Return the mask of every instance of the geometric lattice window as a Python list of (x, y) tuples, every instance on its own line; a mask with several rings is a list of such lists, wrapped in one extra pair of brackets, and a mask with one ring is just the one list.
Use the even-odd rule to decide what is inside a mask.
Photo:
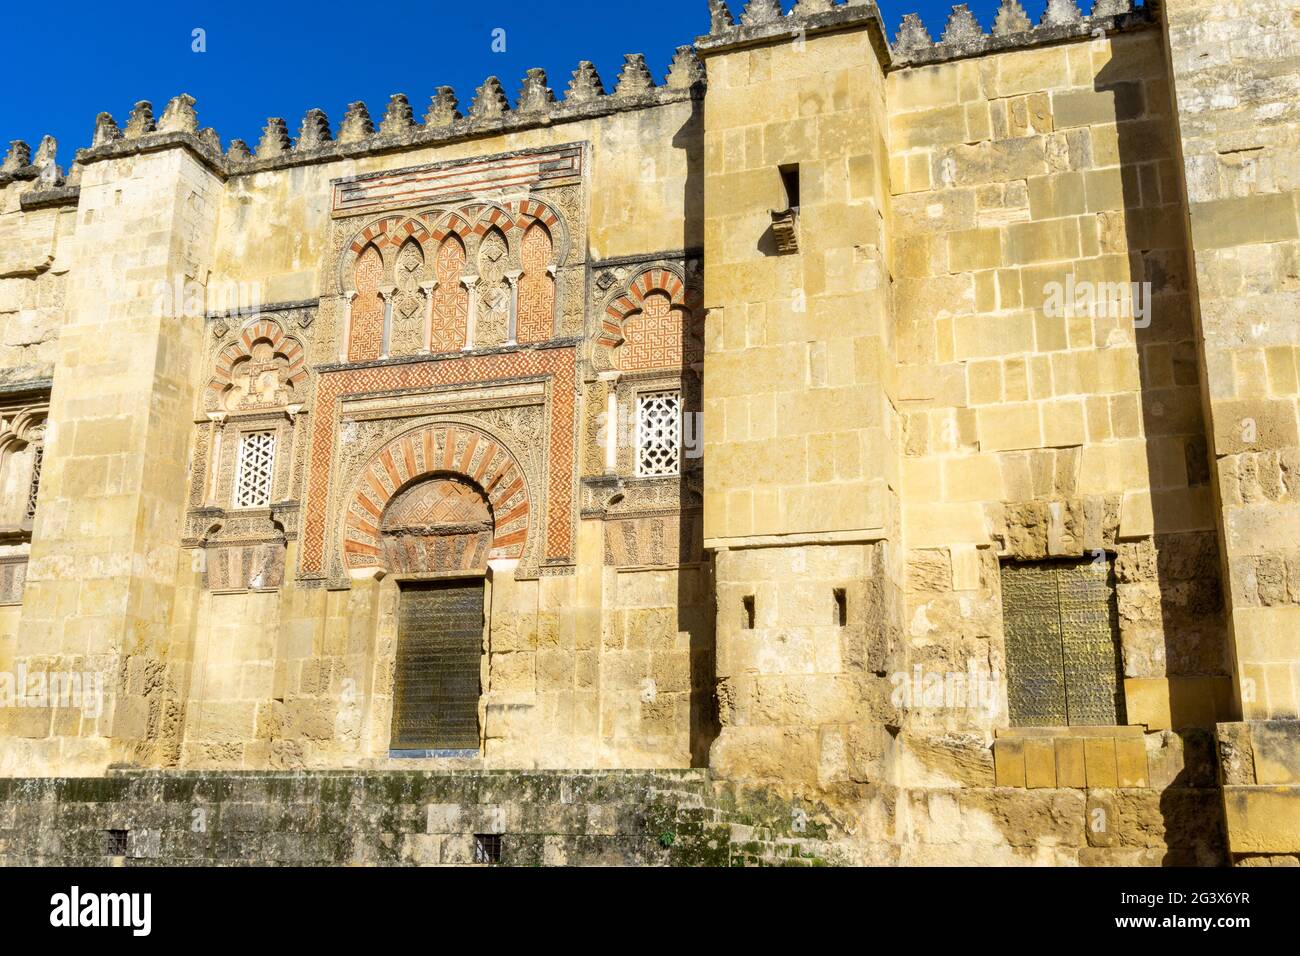
[(32, 472), (27, 503), (24, 517), (29, 520), (33, 519), (36, 511), (39, 484), (43, 459), (43, 444), (34, 445)]
[(1002, 565), (1001, 576), (1010, 725), (1015, 726), (1114, 726), (1125, 721), (1114, 570), (1111, 557), (1098, 555), (1097, 560), (1009, 563)]
[(235, 486), (234, 507), (265, 507), (271, 502), (275, 441), (275, 432), (265, 431), (243, 434), (240, 445)]
[(638, 395), (637, 402), (636, 438), (637, 447), (636, 472), (637, 477), (674, 476), (680, 473), (682, 422), (681, 413), (682, 402), (680, 391), (664, 391)]

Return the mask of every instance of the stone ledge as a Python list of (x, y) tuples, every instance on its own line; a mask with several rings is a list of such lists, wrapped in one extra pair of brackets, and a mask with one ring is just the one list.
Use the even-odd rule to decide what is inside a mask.
[[(76, 164), (83, 166), (96, 161), (153, 152), (177, 146), (188, 149), (204, 165), (223, 178), (404, 151), (502, 135), (564, 123), (589, 120), (619, 113), (691, 101), (703, 97), (703, 81), (686, 85), (654, 87), (642, 93), (612, 93), (569, 104), (563, 102), (549, 105), (546, 109), (520, 110), (508, 109), (499, 116), (459, 118), (442, 127), (415, 126), (409, 133), (386, 135), (377, 132), (354, 140), (327, 140), (311, 148), (286, 147), (278, 154), (262, 157), (223, 156), (212, 148), (216, 135), (210, 130), (151, 131), (109, 139), (76, 152)], [(319, 121), (328, 123), (322, 114)]]
[[(942, 40), (934, 42), (915, 14), (905, 17), (892, 49), (893, 68), (926, 66), (995, 53), (1046, 46), (1091, 37), (1099, 31), (1108, 34), (1123, 31), (1153, 27), (1156, 23), (1148, 7), (1131, 8), (1125, 12), (1099, 16), (1083, 17), (1065, 22), (1046, 22), (1013, 32), (985, 34), (964, 5), (955, 6)], [(1130, 5), (1132, 0), (1119, 0)], [(1099, 6), (1104, 0), (1094, 0)]]
[(25, 211), (42, 208), (65, 206), (74, 206), (78, 204), (80, 191), (79, 186), (71, 185), (67, 185), (46, 189), (34, 189), (20, 195), (20, 207)]
[(1234, 854), (1291, 854), (1300, 851), (1300, 786), (1225, 786), (1223, 791), (1229, 851)]
[[(695, 48), (702, 58), (714, 53), (726, 52), (801, 37), (814, 36), (864, 27), (871, 31), (872, 43), (879, 57), (882, 69), (887, 70), (891, 62), (891, 53), (883, 20), (876, 4), (867, 0), (849, 0), (845, 4), (821, 12), (800, 14), (798, 6), (791, 13), (749, 23), (744, 22), (751, 16), (748, 6), (740, 24), (733, 23), (729, 13), (721, 18), (727, 6), (720, 0), (714, 0), (714, 20), (711, 34), (697, 38)], [(763, 6), (760, 1), (749, 6)]]

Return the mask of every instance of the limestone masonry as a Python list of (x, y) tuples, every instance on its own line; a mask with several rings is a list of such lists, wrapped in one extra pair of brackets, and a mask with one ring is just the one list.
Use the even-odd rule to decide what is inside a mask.
[(558, 98), (534, 69), (514, 96), (493, 76), (462, 103), (444, 86), (425, 104), (395, 93), (380, 115), (355, 102), (337, 124), (313, 109), (295, 126), (273, 117), (252, 146), (201, 126), (192, 96), (95, 119), (93, 145), (61, 169), (53, 140), (12, 144), (0, 170), (0, 776), (0, 863), (128, 857), (169, 861), (1300, 865), (1300, 2), (1290, 0), (1094, 0), (1050, 0), (1041, 24), (1005, 0), (990, 33), (960, 4), (937, 42), (909, 15), (891, 44), (874, 2), (709, 0), (712, 32), (677, 51), (664, 83), (632, 54), (610, 89), (585, 61)]

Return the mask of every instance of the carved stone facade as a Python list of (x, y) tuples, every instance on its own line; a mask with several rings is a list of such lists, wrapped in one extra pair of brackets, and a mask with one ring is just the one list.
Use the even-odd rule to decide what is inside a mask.
[[(1296, 267), (1300, 232), (1294, 62), (1275, 54), (1299, 35), (1281, 0), (1266, 0), (1272, 40), (1242, 2), (1159, 4), (1052, 2), (1039, 25), (1006, 0), (988, 34), (963, 5), (937, 42), (910, 16), (890, 41), (873, 2), (712, 3), (710, 34), (678, 50), (663, 85), (631, 54), (610, 91), (585, 61), (560, 99), (530, 70), (517, 103), (490, 77), (463, 109), (440, 87), (423, 115), (395, 96), (377, 127), (358, 102), (335, 133), (323, 113), (269, 121), (255, 149), (199, 127), (193, 98), (138, 104), (122, 127), (106, 113), (65, 177), (49, 144), (11, 149), (0, 184), (0, 671), (60, 666), (104, 672), (107, 702), (95, 716), (63, 705), (0, 712), (0, 774), (99, 775), (112, 766), (211, 769), (688, 768), (817, 800), (853, 860), (890, 863), (1292, 862), (1300, 851), (1300, 705)], [(1099, 839), (1084, 820), (1097, 805), (1123, 804), (1120, 831)], [(255, 293), (232, 305), (223, 286)]]

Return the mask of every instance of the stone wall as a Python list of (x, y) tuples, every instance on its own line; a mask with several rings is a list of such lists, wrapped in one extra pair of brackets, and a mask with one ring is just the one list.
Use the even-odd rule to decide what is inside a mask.
[[(844, 861), (843, 851), (828, 840), (832, 825), (814, 804), (787, 803), (763, 792), (737, 791), (699, 771), (583, 772), (234, 774), (185, 772), (116, 774), (105, 778), (0, 780), (0, 861), (5, 865), (130, 865), (436, 866), (498, 863), (509, 866), (675, 865), (680, 866), (811, 866)], [(483, 837), (495, 837), (498, 856), (490, 860), (475, 852)]]
[[(375, 776), (177, 777), (175, 787), (252, 787), (229, 813), (264, 832), (254, 801), (287, 794), (309, 831), (312, 799), (400, 805), (403, 826), (330, 839), (176, 842), (163, 856), (424, 862), (462, 860), (474, 834), (460, 823), (513, 813), (517, 862), (673, 861), (676, 851), (645, 836), (664, 814), (618, 815), (562, 795), (601, 778), (485, 775), (486, 769), (693, 768), (826, 803), (844, 858), (875, 863), (1289, 863), (1294, 854), (1296, 659), (1297, 249), (1294, 98), (1300, 24), (1286, 2), (1207, 4), (1052, 3), (1038, 26), (1006, 0), (989, 34), (960, 6), (937, 43), (909, 16), (890, 45), (874, 3), (750, 0), (741, 13), (714, 1), (710, 34), (678, 52), (662, 86), (633, 54), (608, 93), (589, 62), (576, 69), (562, 101), (530, 70), (513, 105), (493, 77), (462, 108), (440, 87), (421, 124), (406, 96), (394, 95), (381, 119), (353, 103), (337, 127), (313, 109), (296, 130), (273, 118), (254, 149), (199, 127), (192, 98), (136, 106), (122, 131), (106, 113), (65, 181), (49, 144), (11, 149), (0, 185), (0, 668), (103, 672), (106, 709), (6, 708), (0, 773), (102, 775), (111, 763), (193, 770), (370, 770)], [(1120, 706), (1101, 726), (1009, 727), (1006, 567), (1047, 560), (1103, 568), (1118, 637)], [(478, 751), (410, 760), (389, 753), (402, 584), (444, 576), (483, 582)], [(386, 509), (434, 474), (481, 490), (475, 521), (453, 532), (489, 554), (434, 567), (394, 563)], [(97, 830), (169, 784), (142, 776), (13, 786)], [(659, 474), (629, 435), (648, 395), (675, 393), (690, 452)], [(244, 434), (274, 435), (265, 501), (240, 504), (235, 471)], [(6, 524), (30, 468), (53, 378), (36, 524)], [(711, 834), (708, 861), (775, 859), (772, 834)], [(84, 833), (63, 849), (47, 835), (10, 837), (20, 857), (95, 856)], [(416, 786), (442, 791), (442, 829), (410, 830)], [(901, 692), (966, 674), (984, 694), (975, 702)], [(635, 777), (640, 798), (676, 779), (714, 814), (702, 775)], [(568, 809), (501, 811), (500, 787), (552, 798)], [(452, 325), (435, 349), (434, 309)]]

